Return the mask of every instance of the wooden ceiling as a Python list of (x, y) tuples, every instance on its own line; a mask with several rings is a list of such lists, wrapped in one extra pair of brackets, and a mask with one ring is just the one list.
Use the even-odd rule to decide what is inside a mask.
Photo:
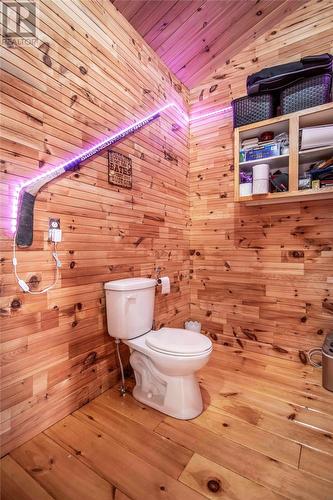
[(184, 84), (191, 88), (199, 84), (225, 62), (243, 49), (256, 38), (271, 29), (287, 15), (301, 6), (306, 1), (302, 0), (111, 0), (115, 6), (126, 18)]

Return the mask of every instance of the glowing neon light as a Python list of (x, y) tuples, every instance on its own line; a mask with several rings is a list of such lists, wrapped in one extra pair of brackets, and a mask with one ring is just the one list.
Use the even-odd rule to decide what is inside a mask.
[(217, 115), (221, 113), (225, 113), (229, 112), (232, 108), (231, 106), (223, 108), (216, 110), (212, 112), (200, 115), (194, 116), (190, 118), (190, 122), (196, 121), (200, 119)]
[[(123, 129), (68, 161), (15, 187), (12, 208), (12, 223), (11, 228), (13, 233), (17, 232), (17, 227), (28, 225), (28, 220), (32, 224), (33, 209), (35, 198), (39, 190), (48, 182), (54, 179), (63, 173), (74, 170), (78, 167), (80, 163), (91, 157), (123, 138), (159, 117), (161, 113), (170, 108), (176, 109), (188, 123), (194, 121), (219, 114), (228, 112), (232, 107), (228, 107), (208, 113), (190, 118), (187, 115), (176, 103), (168, 103), (142, 119)], [(22, 201), (28, 209), (22, 216)]]
[[(170, 108), (174, 108), (180, 112), (188, 122), (188, 117), (176, 103), (169, 103), (151, 113), (142, 119), (123, 129), (80, 154), (68, 161), (15, 187), (14, 192), (14, 199), (12, 207), (12, 223), (11, 227), (14, 234), (17, 230), (17, 227), (22, 228), (32, 222), (31, 220), (35, 198), (39, 190), (43, 185), (61, 175), (62, 173), (74, 170), (78, 167), (80, 163), (96, 154), (123, 138), (154, 120), (163, 112)], [(22, 214), (22, 202), (26, 209), (24, 214)]]

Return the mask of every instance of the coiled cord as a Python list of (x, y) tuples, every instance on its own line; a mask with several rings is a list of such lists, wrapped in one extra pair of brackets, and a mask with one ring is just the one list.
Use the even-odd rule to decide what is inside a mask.
[(41, 290), (35, 291), (30, 290), (29, 285), (21, 278), (19, 276), (17, 272), (16, 244), (16, 232), (13, 238), (13, 256), (12, 261), (14, 270), (14, 274), (17, 281), (22, 290), (27, 293), (34, 295), (38, 295), (46, 292), (53, 288), (57, 285), (59, 278), (59, 270), (61, 266), (61, 263), (58, 257), (57, 250), (57, 244), (53, 241), (53, 249), (52, 256), (56, 263), (56, 272), (54, 282), (50, 285)]
[(322, 367), (322, 363), (320, 362), (313, 361), (312, 356), (316, 355), (317, 354), (322, 355), (322, 349), (320, 348), (313, 348), (307, 352), (307, 356), (310, 364), (315, 367), (317, 368), (321, 368)]

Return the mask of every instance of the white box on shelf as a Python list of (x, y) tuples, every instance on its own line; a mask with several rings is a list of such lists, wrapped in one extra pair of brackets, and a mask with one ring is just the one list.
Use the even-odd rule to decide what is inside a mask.
[(252, 194), (252, 182), (248, 182), (246, 183), (241, 183), (240, 186), (240, 197), (248, 196)]

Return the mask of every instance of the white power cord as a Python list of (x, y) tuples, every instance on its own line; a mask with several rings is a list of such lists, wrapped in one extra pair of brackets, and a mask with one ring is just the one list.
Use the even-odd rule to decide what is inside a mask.
[(309, 350), (307, 354), (308, 359), (310, 364), (315, 367), (317, 368), (321, 368), (322, 366), (322, 362), (320, 361), (315, 361), (313, 360), (313, 356), (318, 355), (322, 355), (322, 348), (314, 348), (310, 350)]
[(58, 281), (59, 277), (59, 270), (62, 265), (57, 253), (57, 244), (53, 241), (53, 250), (52, 255), (56, 263), (56, 274), (54, 282), (52, 284), (41, 290), (35, 291), (30, 290), (29, 286), (24, 280), (20, 278), (17, 272), (16, 244), (16, 232), (13, 239), (13, 257), (12, 261), (14, 270), (14, 274), (17, 281), (20, 287), (24, 292), (36, 295), (44, 293), (55, 287)]

